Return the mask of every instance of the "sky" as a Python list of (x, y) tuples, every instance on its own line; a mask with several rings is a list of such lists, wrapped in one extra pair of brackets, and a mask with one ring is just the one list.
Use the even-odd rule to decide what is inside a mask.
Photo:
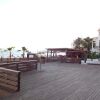
[(74, 40), (78, 37), (84, 38), (88, 36), (90, 37), (94, 37), (98, 36), (98, 31), (97, 31), (100, 27), (100, 1), (98, 0), (0, 0), (0, 48), (6, 48), (14, 46), (14, 47), (19, 49), (20, 48), (24, 46), (30, 50), (32, 51), (36, 50), (38, 51), (46, 48), (50, 48), (55, 47), (55, 48), (64, 47), (71, 48), (72, 46), (73, 40)]

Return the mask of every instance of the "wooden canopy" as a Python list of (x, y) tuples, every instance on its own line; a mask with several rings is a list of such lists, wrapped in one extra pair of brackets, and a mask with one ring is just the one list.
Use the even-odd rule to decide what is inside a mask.
[(51, 51), (62, 52), (70, 51), (73, 52), (83, 52), (84, 50), (83, 49), (79, 49), (67, 48), (47, 48), (47, 51)]

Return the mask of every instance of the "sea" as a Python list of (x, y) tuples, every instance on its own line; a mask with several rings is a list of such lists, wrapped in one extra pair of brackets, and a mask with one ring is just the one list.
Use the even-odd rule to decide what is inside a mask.
[[(11, 51), (12, 58), (21, 58), (23, 53), (22, 51), (14, 50)], [(1, 57), (4, 58), (9, 58), (10, 54), (11, 53), (7, 50), (3, 50), (1, 51), (0, 52), (0, 59)], [(46, 57), (47, 53), (47, 52), (42, 53), (44, 54), (39, 54)], [(65, 55), (65, 53), (57, 53), (57, 55)], [(27, 57), (27, 52), (25, 52), (25, 57)], [(51, 56), (51, 53), (49, 53), (48, 56)], [(36, 53), (38, 52), (33, 52)]]
[[(11, 54), (12, 58), (18, 58), (22, 57), (23, 52), (22, 51), (14, 50), (12, 51), (11, 52)], [(5, 51), (0, 51), (0, 57), (5, 58), (9, 58), (10, 54), (10, 52), (9, 51), (7, 51), (3, 50)], [(25, 53), (25, 56), (27, 56), (27, 53)]]
[[(19, 58), (23, 57), (22, 54), (23, 56), (23, 51), (13, 50), (11, 51), (11, 57), (14, 58)], [(10, 52), (7, 50), (3, 50), (1, 51), (0, 52), (0, 59), (1, 57), (4, 58), (9, 58), (10, 54)], [(26, 51), (24, 56), (27, 57), (27, 53)], [(33, 52), (29, 51), (32, 53), (38, 53), (35, 51)], [(41, 55), (46, 56), (46, 52), (45, 54), (41, 54)]]

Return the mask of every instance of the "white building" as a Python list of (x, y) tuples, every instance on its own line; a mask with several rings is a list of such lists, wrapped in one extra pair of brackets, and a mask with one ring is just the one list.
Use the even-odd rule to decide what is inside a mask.
[(100, 53), (100, 29), (97, 31), (99, 32), (98, 37), (94, 37), (92, 43), (92, 47), (91, 51), (94, 52)]

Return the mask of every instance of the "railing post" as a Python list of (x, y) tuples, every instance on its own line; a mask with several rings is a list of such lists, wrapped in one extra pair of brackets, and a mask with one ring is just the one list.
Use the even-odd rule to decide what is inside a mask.
[(20, 91), (20, 80), (21, 72), (19, 72), (18, 75), (18, 86), (17, 91)]

